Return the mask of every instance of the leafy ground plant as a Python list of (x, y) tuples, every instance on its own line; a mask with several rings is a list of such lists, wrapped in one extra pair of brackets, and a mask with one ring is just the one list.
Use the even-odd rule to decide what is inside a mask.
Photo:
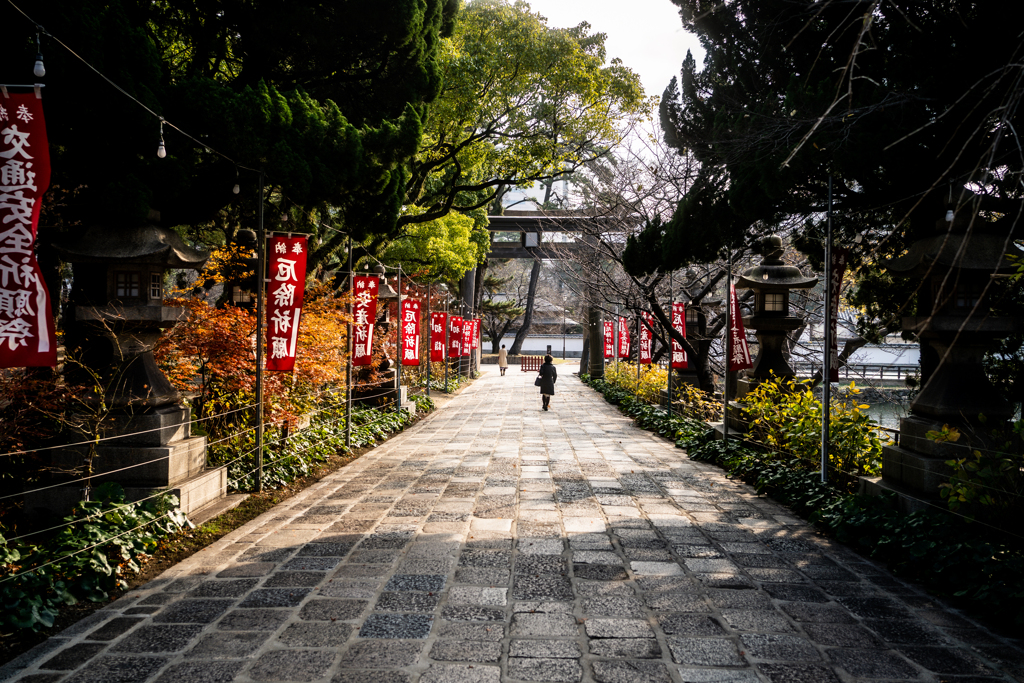
[(111, 591), (126, 587), (126, 578), (137, 573), (162, 539), (174, 535), (190, 523), (177, 508), (178, 499), (170, 494), (159, 495), (142, 502), (126, 502), (120, 485), (108, 482), (95, 487), (93, 500), (77, 504), (55, 535), (36, 545), (0, 539), (0, 627), (35, 630), (52, 626), (60, 606), (81, 600), (102, 601)]
[[(820, 459), (821, 431), (823, 412), (822, 403), (812, 393), (810, 382), (773, 377), (770, 381), (761, 382), (756, 388), (743, 397), (748, 422), (746, 438), (772, 450), (786, 452), (811, 462)], [(860, 392), (852, 381), (845, 396), (833, 396), (831, 401), (829, 428), (830, 440), (829, 462), (833, 472), (875, 475), (881, 473), (881, 453), (884, 443), (877, 423), (866, 414), (867, 406), (850, 399)]]

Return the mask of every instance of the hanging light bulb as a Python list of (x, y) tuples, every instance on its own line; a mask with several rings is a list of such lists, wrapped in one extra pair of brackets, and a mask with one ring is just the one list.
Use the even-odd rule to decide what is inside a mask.
[(954, 213), (952, 209), (948, 209), (946, 213), (945, 220), (950, 223), (953, 222), (954, 218)]
[(238, 183), (237, 183), (233, 186), (232, 190), (233, 194), (239, 194), (240, 192), (240, 187)]
[(46, 71), (43, 60), (43, 56), (41, 50), (41, 41), (39, 32), (36, 33), (37, 51), (37, 55), (33, 70), (34, 75), (38, 78), (45, 77)]
[(160, 138), (157, 151), (157, 157), (162, 159), (166, 157), (166, 151), (163, 134), (163, 120), (161, 117), (160, 124)]

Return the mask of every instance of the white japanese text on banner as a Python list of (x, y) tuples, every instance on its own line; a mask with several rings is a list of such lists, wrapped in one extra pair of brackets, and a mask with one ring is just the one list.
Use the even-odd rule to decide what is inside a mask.
[(419, 365), (420, 359), (420, 310), (421, 304), (419, 300), (406, 298), (402, 301), (401, 308), (402, 342), (402, 365), (414, 366)]
[(267, 359), (266, 366), (268, 370), (289, 372), (293, 370), (296, 356), (298, 332), (303, 304), (306, 269), (306, 236), (290, 237), (274, 235), (269, 238), (267, 244), (268, 253), (269, 293), (267, 304)]
[(379, 287), (379, 278), (375, 276), (358, 276), (353, 279), (354, 289), (353, 320), (353, 343), (352, 362), (353, 366), (366, 366), (371, 364), (372, 352), (373, 332), (377, 314), (377, 299)]
[[(675, 302), (672, 305), (672, 316), (671, 320), (673, 328), (676, 331), (685, 339), (686, 337), (686, 326), (685, 303)], [(671, 360), (671, 369), (688, 369), (688, 358), (684, 347), (677, 341), (673, 338), (671, 342), (672, 353)]]
[(34, 253), (34, 248), (42, 197), (49, 185), (50, 167), (47, 136), (41, 101), (35, 93), (5, 93), (0, 98), (0, 367), (26, 367), (55, 366), (57, 362), (55, 332), (48, 291)]

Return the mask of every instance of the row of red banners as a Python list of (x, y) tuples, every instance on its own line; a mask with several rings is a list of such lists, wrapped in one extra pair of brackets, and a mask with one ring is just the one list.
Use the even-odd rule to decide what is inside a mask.
[[(617, 357), (622, 359), (629, 358), (631, 354), (631, 345), (628, 320), (624, 317), (618, 317), (618, 335), (616, 340), (615, 321), (604, 321), (604, 357), (608, 359)], [(646, 311), (641, 313), (641, 321), (638, 333), (639, 340), (638, 353), (640, 364), (651, 364), (653, 359), (653, 332), (654, 320), (652, 314)], [(685, 303), (672, 303), (672, 327), (684, 338), (686, 337), (685, 316)], [(673, 337), (672, 342), (671, 368), (676, 369), (688, 369), (688, 359), (684, 348)]]
[[(752, 363), (746, 338), (746, 334), (736, 295), (734, 285), (730, 293), (731, 319), (728, 342), (729, 358), (729, 371), (735, 371), (751, 368)], [(629, 358), (631, 354), (629, 323), (625, 317), (618, 317), (618, 337), (616, 338), (614, 321), (604, 321), (604, 357), (607, 359), (617, 357), (621, 359)], [(651, 313), (644, 311), (641, 315), (638, 333), (639, 342), (637, 352), (639, 364), (652, 364), (653, 334), (654, 321)], [(674, 301), (671, 305), (671, 325), (685, 340), (686, 336), (686, 326), (685, 303)], [(676, 339), (672, 337), (670, 366), (674, 369), (688, 369), (688, 359), (685, 349)]]

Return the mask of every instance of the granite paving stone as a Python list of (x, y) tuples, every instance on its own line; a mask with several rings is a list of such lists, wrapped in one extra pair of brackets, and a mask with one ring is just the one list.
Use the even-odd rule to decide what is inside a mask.
[(583, 673), (582, 667), (576, 660), (556, 658), (534, 658), (508, 657), (508, 669), (509, 677), (520, 680), (543, 683), (577, 683), (582, 679)]
[(994, 633), (837, 543), (828, 540), (784, 508), (709, 464), (693, 461), (670, 441), (645, 431), (577, 380), (570, 365), (561, 365), (559, 388), (548, 412), (540, 411), (530, 373), (509, 372), (504, 378), (486, 364), (479, 379), (441, 399), (437, 411), (154, 579), (0, 668), (0, 679), (31, 683), (202, 683), (252, 682), (387, 683), (863, 683), (909, 680), (960, 683), (1024, 680), (1024, 650), (1005, 634)]
[(455, 640), (445, 639), (436, 641), (431, 648), (429, 654), (430, 658), (437, 661), (458, 662), (499, 662), (502, 650), (501, 643), (477, 640)]
[(662, 654), (661, 648), (657, 641), (653, 639), (610, 638), (612, 639), (595, 639), (590, 641), (588, 645), (591, 654), (598, 657), (638, 659), (652, 659), (661, 658)]
[(248, 657), (257, 651), (260, 647), (270, 636), (265, 632), (215, 632), (204, 635), (188, 653), (190, 657), (205, 659), (236, 659)]
[(661, 663), (641, 661), (619, 661), (615, 662), (597, 661), (592, 664), (594, 680), (598, 683), (671, 683), (672, 679), (666, 666)]
[(260, 656), (247, 672), (249, 677), (257, 681), (313, 681), (323, 677), (328, 672), (337, 655), (333, 652), (317, 650), (297, 650), (291, 649), (286, 651), (271, 651)]
[(41, 664), (40, 668), (49, 670), (64, 671), (73, 670), (80, 667), (105, 649), (106, 645), (98, 643), (78, 643), (62, 650)]

